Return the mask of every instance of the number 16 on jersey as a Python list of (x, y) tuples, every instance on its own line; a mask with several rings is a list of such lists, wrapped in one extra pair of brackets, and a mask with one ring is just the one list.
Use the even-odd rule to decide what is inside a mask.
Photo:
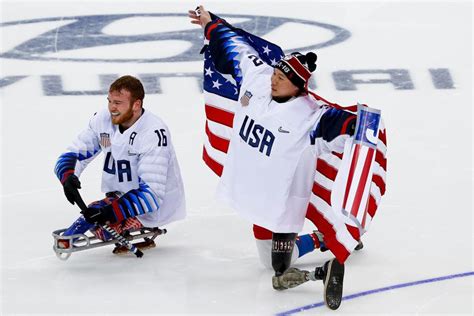
[(167, 138), (165, 133), (165, 129), (161, 129), (159, 130), (158, 130), (153, 131), (157, 134), (158, 138), (158, 147), (163, 147), (167, 146)]

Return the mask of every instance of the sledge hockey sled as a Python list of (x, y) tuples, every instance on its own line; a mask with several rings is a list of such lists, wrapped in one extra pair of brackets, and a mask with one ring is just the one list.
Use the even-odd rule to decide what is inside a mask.
[[(76, 252), (100, 247), (110, 245), (120, 244), (121, 243), (116, 237), (107, 241), (103, 241), (93, 235), (89, 232), (85, 234), (76, 234), (68, 236), (64, 236), (62, 235), (66, 229), (61, 229), (53, 231), (52, 235), (54, 239), (53, 249), (57, 257), (62, 260), (67, 260), (73, 252)], [(153, 228), (142, 228), (136, 231), (128, 232), (123, 236), (127, 241), (131, 241), (143, 238), (146, 241), (153, 241), (158, 236), (167, 233), (167, 229)], [(60, 242), (63, 246), (62, 247), (58, 246)]]

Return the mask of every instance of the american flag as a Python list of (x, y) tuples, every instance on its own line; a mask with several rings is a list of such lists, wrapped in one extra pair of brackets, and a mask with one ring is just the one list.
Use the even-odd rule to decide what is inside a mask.
[[(237, 75), (235, 79), (232, 76), (218, 72), (212, 60), (209, 48), (204, 51), (204, 75), (203, 86), (205, 103), (206, 123), (205, 130), (207, 137), (204, 145), (203, 154), (203, 158), (206, 164), (219, 176), (222, 174), (223, 167), (230, 140), (233, 124), (234, 110), (236, 106), (240, 106), (238, 99), (240, 90), (241, 76)], [(273, 66), (284, 56), (283, 50), (278, 46), (252, 34), (239, 29), (234, 31), (244, 38), (258, 53), (260, 58), (265, 62)]]
[[(353, 142), (346, 143), (346, 147), (343, 153), (332, 152), (321, 155), (316, 160), (316, 172), (306, 217), (316, 225), (319, 231), (323, 233), (325, 244), (341, 263), (345, 261), (356, 246), (361, 237), (368, 229), (372, 220), (375, 215), (382, 197), (385, 193), (387, 163), (386, 152), (386, 131), (381, 120), (378, 127), (378, 135), (374, 135), (373, 143), (369, 146), (365, 143), (357, 140), (357, 130)], [(346, 107), (345, 110), (357, 113), (357, 106)], [(339, 108), (338, 105), (329, 102), (321, 98), (326, 103)], [(359, 113), (367, 107), (359, 106)]]
[[(376, 212), (381, 196), (385, 193), (386, 149), (385, 128), (381, 129), (377, 136), (378, 140), (376, 147), (372, 150), (375, 154), (370, 182), (365, 188), (366, 199), (360, 202), (363, 207), (363, 229), (355, 223), (353, 219), (345, 214), (342, 207), (333, 207), (332, 189), (340, 185), (339, 181), (347, 181), (347, 179), (337, 175), (343, 159), (347, 159), (347, 154), (339, 153), (330, 153), (319, 156), (315, 165), (316, 173), (306, 217), (313, 222), (324, 235), (326, 245), (340, 262), (344, 262), (356, 246), (360, 237), (367, 229)], [(222, 175), (233, 126), (234, 111), (237, 106), (241, 106), (238, 99), (240, 90), (241, 77), (238, 72), (235, 78), (218, 72), (212, 60), (208, 47), (204, 52), (204, 77), (203, 84), (206, 120), (205, 129), (206, 136), (203, 148), (203, 159), (207, 166), (218, 176)], [(257, 51), (260, 59), (273, 67), (284, 55), (282, 49), (276, 45), (242, 30), (232, 30), (243, 37), (245, 41)], [(330, 102), (311, 92), (317, 104), (341, 108), (339, 105)], [(352, 106), (342, 109), (356, 112), (358, 107)], [(238, 65), (235, 60), (234, 65), (237, 69)]]

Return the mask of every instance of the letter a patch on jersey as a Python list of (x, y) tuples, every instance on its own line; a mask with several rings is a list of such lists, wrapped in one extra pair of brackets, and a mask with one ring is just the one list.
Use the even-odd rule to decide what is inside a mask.
[(100, 133), (100, 142), (101, 146), (106, 147), (110, 147), (111, 145), (110, 139), (110, 135), (107, 133)]

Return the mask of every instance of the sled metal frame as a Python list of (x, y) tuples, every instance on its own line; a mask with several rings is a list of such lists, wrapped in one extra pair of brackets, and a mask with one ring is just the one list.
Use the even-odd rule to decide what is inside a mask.
[[(76, 234), (68, 236), (63, 236), (63, 233), (68, 229), (61, 229), (53, 231), (52, 235), (54, 239), (53, 249), (57, 257), (62, 260), (67, 260), (71, 255), (74, 252), (97, 248), (109, 245), (114, 245), (120, 242), (118, 239), (113, 239), (106, 241), (101, 240), (93, 235), (80, 234)], [(168, 233), (166, 229), (161, 229), (156, 227), (152, 228), (144, 228), (128, 233), (125, 237), (129, 242), (140, 238), (154, 240), (157, 236)], [(69, 248), (59, 248), (57, 243), (61, 240), (62, 241), (66, 240), (69, 241)]]

